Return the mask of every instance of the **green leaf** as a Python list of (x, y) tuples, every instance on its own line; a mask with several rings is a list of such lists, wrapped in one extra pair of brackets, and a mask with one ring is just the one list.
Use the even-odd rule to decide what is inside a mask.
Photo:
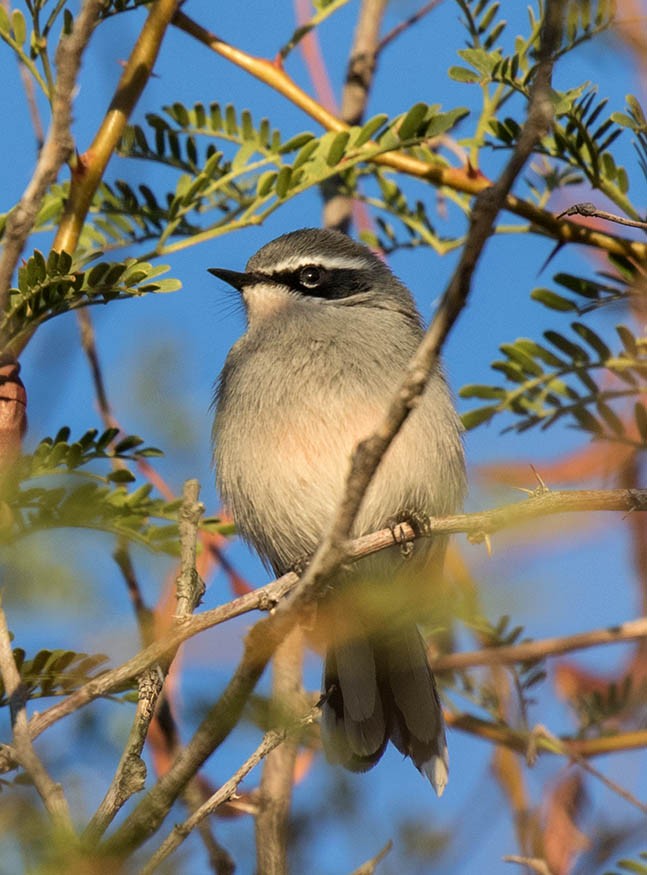
[(25, 17), (21, 11), (17, 9), (13, 9), (11, 15), (11, 26), (16, 42), (21, 46), (23, 46), (26, 40), (27, 34), (27, 29)]
[(120, 468), (111, 472), (107, 475), (107, 479), (112, 483), (117, 483), (119, 484), (135, 482), (136, 478), (127, 468)]
[(355, 144), (358, 147), (372, 139), (375, 135), (388, 121), (388, 116), (385, 114), (379, 114), (372, 118), (363, 125), (356, 139)]
[(469, 431), (484, 423), (489, 421), (496, 414), (496, 407), (481, 407), (466, 412), (461, 415), (462, 424), (465, 429)]
[(542, 288), (532, 290), (530, 297), (541, 304), (550, 309), (563, 312), (578, 310), (576, 303), (571, 299), (566, 298), (548, 289)]
[(459, 391), (459, 396), (463, 398), (477, 398), (485, 400), (500, 399), (505, 398), (507, 394), (504, 388), (475, 384), (470, 384), (462, 387)]
[(638, 348), (635, 336), (625, 325), (617, 325), (616, 330), (625, 349), (629, 356), (633, 358), (638, 358)]
[(397, 127), (397, 131), (398, 137), (402, 140), (407, 140), (416, 136), (428, 112), (428, 105), (424, 103), (417, 103), (407, 112)]
[(349, 132), (344, 131), (338, 133), (334, 138), (328, 150), (326, 157), (327, 164), (331, 167), (335, 166), (341, 161), (344, 156), (345, 150), (349, 140), (350, 136)]
[(448, 73), (453, 80), (469, 84), (476, 84), (480, 82), (482, 77), (472, 69), (459, 66), (450, 66)]

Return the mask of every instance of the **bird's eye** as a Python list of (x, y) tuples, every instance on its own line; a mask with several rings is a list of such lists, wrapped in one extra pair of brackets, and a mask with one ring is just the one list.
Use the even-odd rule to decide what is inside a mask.
[(304, 287), (310, 289), (316, 288), (318, 286), (323, 282), (324, 276), (324, 272), (322, 268), (313, 265), (309, 265), (302, 268), (299, 272), (299, 283)]

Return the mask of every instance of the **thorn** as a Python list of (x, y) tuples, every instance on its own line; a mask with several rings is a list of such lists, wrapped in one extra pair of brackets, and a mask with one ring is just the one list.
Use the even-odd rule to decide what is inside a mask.
[(548, 487), (539, 473), (535, 467), (531, 462), (530, 466), (536, 479), (538, 483), (538, 488), (531, 494), (536, 495), (541, 495), (546, 493), (550, 491), (549, 487)]

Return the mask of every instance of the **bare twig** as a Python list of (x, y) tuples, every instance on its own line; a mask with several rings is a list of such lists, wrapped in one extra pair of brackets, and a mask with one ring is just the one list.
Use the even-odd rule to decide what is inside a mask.
[(561, 637), (555, 637), (513, 645), (492, 647), (470, 652), (447, 654), (432, 660), (434, 671), (439, 672), (458, 670), (475, 667), (537, 660), (548, 657), (554, 657), (570, 652), (611, 643), (647, 640), (647, 618), (636, 619), (619, 625)]
[(212, 814), (225, 803), (234, 798), (239, 785), (252, 770), (290, 735), (310, 724), (316, 719), (319, 708), (315, 707), (304, 717), (290, 727), (271, 731), (267, 733), (258, 747), (227, 782), (220, 787), (218, 791), (183, 823), (176, 826), (142, 870), (140, 875), (150, 875), (184, 840), (202, 820)]
[(581, 202), (573, 205), (556, 215), (557, 220), (558, 219), (575, 215), (598, 218), (616, 223), (622, 225), (641, 229), (647, 232), (647, 221), (637, 221), (599, 209), (592, 202)]
[[(149, 667), (138, 679), (138, 700), (136, 712), (127, 742), (109, 789), (83, 835), (84, 844), (92, 846), (98, 841), (129, 797), (143, 789), (146, 773), (146, 768), (141, 755), (151, 722), (155, 716), (157, 703), (162, 692), (165, 675), (176, 652), (176, 648), (158, 665)], [(184, 485), (182, 506), (180, 510), (180, 535), (181, 569), (177, 581), (178, 603), (176, 619), (179, 625), (185, 621), (198, 604), (204, 588), (195, 571), (197, 528), (204, 507), (198, 501), (199, 485), (197, 480), (188, 480)], [(150, 642), (150, 624), (144, 621), (150, 612), (142, 611), (137, 613), (141, 620), (140, 628), (145, 644)], [(135, 594), (139, 595), (138, 585)]]
[(567, 756), (575, 763), (602, 783), (612, 792), (640, 811), (643, 815), (647, 814), (647, 804), (643, 803), (623, 787), (596, 768), (583, 756), (575, 750), (568, 750), (561, 739), (556, 736), (543, 725), (538, 725), (532, 730), (528, 752), (528, 757), (532, 760), (536, 739), (542, 739), (550, 746), (554, 747), (556, 753)]
[(393, 847), (393, 843), (390, 839), (377, 855), (365, 862), (353, 871), (350, 875), (373, 875), (381, 861), (386, 857)]
[(419, 10), (401, 22), (386, 34), (380, 41), (375, 51), (378, 56), (385, 48), (405, 31), (416, 24), (426, 15), (440, 5), (443, 0), (429, 0), (429, 2), (425, 3)]
[(68, 837), (69, 842), (75, 842), (76, 838), (70, 815), (68, 804), (61, 786), (52, 780), (34, 749), (28, 726), (22, 682), (15, 660), (5, 614), (0, 602), (0, 673), (10, 708), (14, 742), (13, 752), (17, 761), (33, 783), (49, 814), (55, 827)]
[[(349, 59), (343, 91), (340, 117), (346, 125), (359, 125), (363, 119), (374, 74), (377, 48), (382, 21), (386, 6), (386, 0), (364, 0), (361, 4)], [(347, 233), (352, 219), (353, 199), (339, 191), (339, 177), (333, 177), (321, 186), (324, 199), (323, 223), (325, 227), (334, 228)]]
[[(298, 747), (297, 740), (289, 737), (266, 757), (261, 780), (258, 812), (255, 820), (256, 836), (257, 871), (266, 875), (287, 875), (288, 832), (295, 764)], [(287, 637), (276, 650), (272, 664), (273, 675), (271, 716), (278, 719), (279, 726), (285, 726), (286, 722), (294, 720), (294, 714), (303, 702), (302, 680), (303, 636), (301, 629), (297, 627)]]
[(82, 837), (83, 844), (90, 849), (94, 848), (116, 815), (130, 797), (144, 788), (146, 776), (146, 767), (141, 755), (150, 723), (155, 714), (155, 706), (163, 685), (163, 673), (158, 669), (149, 669), (141, 675), (138, 681), (138, 698), (135, 716), (123, 752), (111, 783), (100, 805), (84, 831)]
[[(7, 219), (3, 253), (0, 259), (0, 311), (5, 309), (7, 292), (17, 263), (33, 225), (43, 198), (49, 186), (55, 181), (64, 162), (68, 160), (74, 149), (74, 142), (71, 131), (73, 97), (82, 56), (96, 24), (103, 5), (103, 0), (85, 0), (69, 36), (62, 36), (56, 54), (57, 77), (52, 100), (52, 114), (50, 126), (33, 175), (21, 199)], [(4, 345), (4, 339), (0, 337), (0, 347)]]
[(545, 860), (541, 859), (515, 855), (507, 855), (503, 857), (504, 862), (516, 863), (527, 867), (531, 869), (539, 875), (554, 875), (549, 868)]
[(175, 619), (180, 624), (186, 621), (197, 607), (204, 594), (205, 587), (196, 570), (196, 561), (198, 530), (199, 521), (204, 511), (204, 505), (199, 502), (199, 484), (197, 480), (192, 479), (185, 482), (183, 492), (183, 501), (179, 516), (179, 528), (181, 552), (181, 559), (180, 570), (176, 583), (177, 604)]

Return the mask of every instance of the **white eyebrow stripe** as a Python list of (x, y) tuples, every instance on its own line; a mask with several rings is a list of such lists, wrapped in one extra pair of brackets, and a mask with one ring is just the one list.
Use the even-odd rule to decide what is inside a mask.
[(365, 259), (339, 256), (317, 255), (310, 256), (300, 255), (293, 255), (274, 264), (265, 266), (257, 269), (260, 273), (266, 273), (270, 275), (287, 271), (292, 271), (302, 267), (313, 265), (320, 266), (327, 269), (366, 269), (369, 265)]

